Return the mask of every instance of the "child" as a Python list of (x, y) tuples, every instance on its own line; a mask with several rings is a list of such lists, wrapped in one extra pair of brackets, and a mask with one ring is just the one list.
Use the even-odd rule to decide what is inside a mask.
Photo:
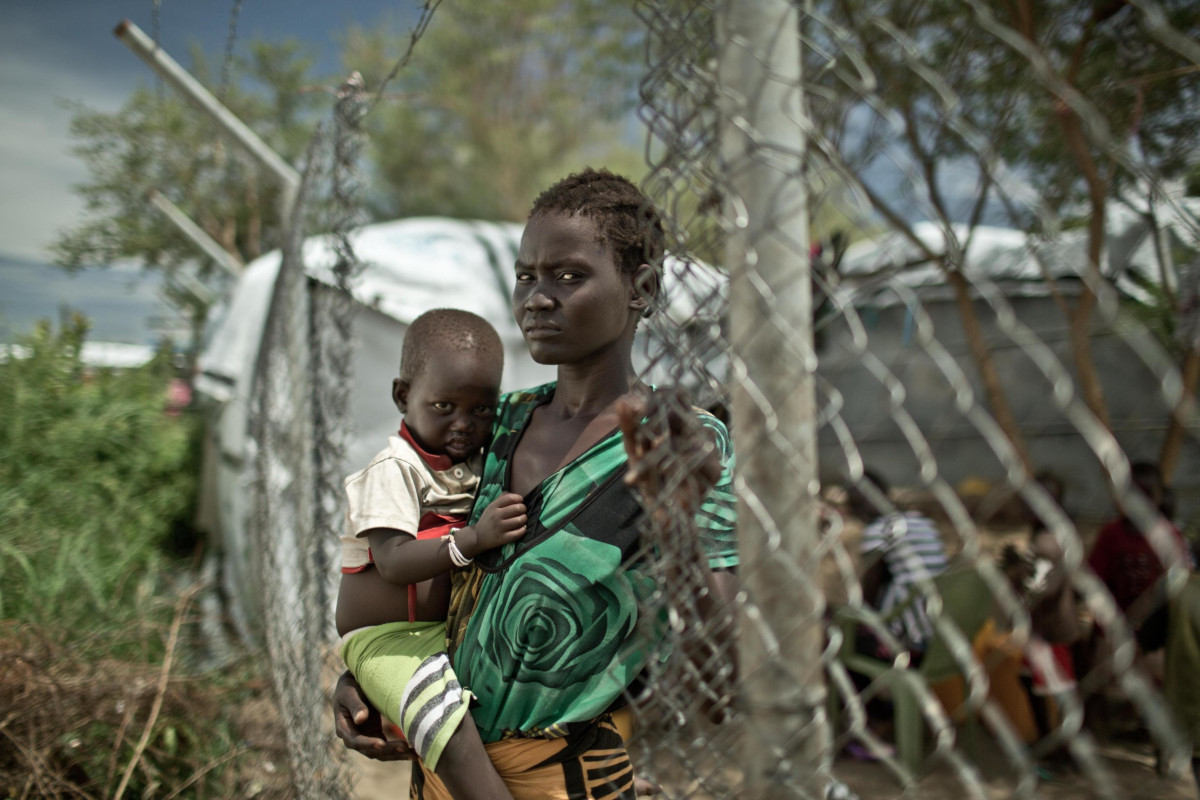
[(444, 650), (451, 568), (467, 566), (476, 554), (520, 538), (525, 532), (526, 510), (520, 495), (505, 493), (490, 504), (474, 526), (466, 526), (478, 481), (483, 446), (488, 442), (499, 392), (504, 353), (498, 335), (485, 320), (468, 312), (441, 308), (421, 315), (409, 327), (403, 346), (399, 377), (393, 381), (393, 399), (404, 418), (399, 432), (365, 469), (347, 478), (348, 511), (336, 621), (344, 659), (374, 706), (398, 726), (422, 762), (442, 779), (455, 797), (504, 798), (510, 796), (488, 759), (467, 707), (471, 694), (459, 684)]

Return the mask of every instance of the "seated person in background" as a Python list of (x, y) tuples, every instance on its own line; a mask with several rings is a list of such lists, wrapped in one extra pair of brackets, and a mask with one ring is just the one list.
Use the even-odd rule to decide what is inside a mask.
[[(997, 562), (1018, 601), (1029, 611), (1031, 632), (1029, 640), (1014, 634), (1012, 614), (998, 602), (994, 604), (993, 613), (973, 639), (973, 653), (987, 673), (989, 698), (997, 704), (1019, 738), (1027, 745), (1032, 745), (1058, 728), (1056, 699), (1074, 690), (1075, 684), (1070, 650), (1064, 645), (1079, 634), (1073, 596), (1069, 582), (1046, 556), (1038, 552), (1034, 545), (1041, 532), (1036, 527), (1030, 549), (1021, 549), (1011, 543), (1004, 546)], [(1051, 496), (1055, 496), (1053, 487), (1046, 487)]]
[[(926, 614), (923, 596), (916, 595), (918, 582), (931, 579), (946, 568), (947, 560), (940, 532), (929, 518), (917, 511), (899, 512), (887, 502), (888, 485), (876, 474), (867, 469), (859, 481), (848, 490), (848, 505), (851, 513), (867, 524), (862, 536), (859, 575), (865, 601), (885, 617), (903, 607), (890, 626), (891, 633), (910, 651), (914, 666), (920, 662), (932, 631), (932, 625)], [(860, 652), (871, 653), (871, 646), (880, 657), (889, 657), (881, 642), (860, 642)]]
[[(1075, 594), (1063, 562), (1063, 549), (1045, 521), (1035, 510), (1027, 508), (1027, 517), (1031, 526), (1029, 545), (1030, 569), (1020, 588), (1027, 601), (1036, 637), (1026, 645), (1026, 662), (1030, 672), (1030, 690), (1040, 739), (1058, 729), (1063, 698), (1077, 687), (1071, 645), (1080, 639), (1083, 630), (1077, 615)], [(1055, 476), (1044, 472), (1036, 475), (1035, 480), (1061, 510), (1064, 492), (1063, 483)]]
[[(1009, 617), (999, 606), (973, 639), (973, 653), (986, 672), (988, 679), (988, 696), (1000, 709), (1018, 737), (1028, 746), (1038, 739), (1038, 730), (1030, 697), (1020, 679), (1024, 658), (1022, 642), (1013, 635)], [(1011, 543), (1003, 548), (998, 560), (998, 565), (1018, 598), (1025, 598), (1025, 588), (1034, 572), (1033, 560), (1028, 553), (1020, 551)]]
[[(1122, 505), (1120, 516), (1103, 527), (1099, 533), (1087, 560), (1088, 566), (1110, 590), (1117, 605), (1136, 635), (1140, 652), (1147, 653), (1159, 650), (1164, 646), (1166, 631), (1165, 598), (1158, 589), (1169, 565), (1191, 563), (1182, 535), (1169, 520), (1159, 517), (1152, 535), (1161, 536), (1171, 545), (1172, 553), (1165, 564), (1151, 542), (1150, 535), (1129, 517), (1128, 511)], [(1157, 466), (1148, 462), (1136, 462), (1131, 465), (1131, 479), (1133, 486), (1156, 510), (1162, 507), (1165, 486)], [(1152, 676), (1161, 681), (1161, 671), (1149, 665)]]
[(526, 510), (520, 495), (500, 493), (474, 525), (466, 524), (478, 484), (484, 444), (488, 443), (499, 395), (504, 352), (498, 335), (486, 320), (463, 310), (439, 309), (420, 315), (408, 328), (403, 345), (399, 377), (393, 381), (392, 398), (404, 417), (399, 432), (368, 466), (346, 479), (348, 507), (336, 620), (344, 660), (372, 703), (399, 729), (427, 768), (438, 775), (457, 799), (511, 797), (489, 759), (467, 707), (472, 694), (460, 685), (444, 650), (452, 568), (465, 566), (477, 554), (520, 538), (525, 532)]

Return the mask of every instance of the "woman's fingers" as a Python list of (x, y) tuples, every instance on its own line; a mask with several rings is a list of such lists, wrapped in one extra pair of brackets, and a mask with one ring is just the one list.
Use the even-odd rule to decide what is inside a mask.
[(333, 696), (336, 734), (347, 747), (374, 759), (386, 761), (412, 759), (414, 755), (407, 742), (387, 739), (383, 733), (380, 715), (367, 704), (356, 681), (345, 672), (336, 685)]
[(635, 396), (627, 396), (618, 400), (617, 407), (618, 420), (623, 436), (623, 441), (630, 464), (635, 467), (641, 460), (647, 449), (646, 440), (646, 434), (642, 420), (646, 415), (646, 403), (643, 398)]
[(683, 510), (693, 510), (707, 491), (719, 480), (722, 468), (711, 432), (698, 421), (684, 391), (658, 391), (650, 400), (639, 397), (627, 397), (618, 402), (617, 411), (629, 464), (625, 484), (636, 488), (654, 512), (667, 504)]

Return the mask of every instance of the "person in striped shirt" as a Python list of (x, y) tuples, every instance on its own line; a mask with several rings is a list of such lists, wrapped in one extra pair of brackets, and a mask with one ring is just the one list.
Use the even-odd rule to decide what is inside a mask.
[(916, 664), (924, 653), (932, 632), (932, 625), (927, 615), (923, 598), (918, 594), (914, 597), (919, 582), (931, 579), (946, 568), (947, 560), (940, 533), (930, 519), (918, 511), (899, 511), (888, 501), (888, 485), (878, 474), (867, 470), (849, 492), (850, 512), (867, 523), (863, 533), (860, 550), (860, 580), (865, 601), (886, 618), (898, 609), (902, 609), (889, 624), (890, 631), (910, 652)]

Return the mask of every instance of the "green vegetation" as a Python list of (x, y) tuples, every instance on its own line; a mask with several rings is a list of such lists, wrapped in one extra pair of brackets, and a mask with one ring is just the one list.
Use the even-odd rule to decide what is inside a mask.
[(286, 769), (265, 776), (259, 765), (264, 759), (286, 763), (275, 750), (279, 739), (277, 716), (249, 660), (221, 673), (186, 675), (196, 590), (189, 523), (196, 493), (198, 421), (190, 415), (168, 416), (164, 403), (172, 366), (166, 351), (145, 367), (121, 372), (89, 369), (79, 359), (88, 324), (78, 315), (56, 330), (44, 322), (20, 343), (25, 350), (0, 362), (0, 708), (5, 708), (0, 747), (0, 797), (178, 797), (285, 796)]
[(30, 357), (11, 359), (0, 367), (0, 408), (4, 409), (0, 440), (0, 527), (6, 532), (0, 550), (0, 617), (78, 630), (106, 626), (121, 627), (149, 613), (152, 619), (169, 619), (170, 603), (156, 612), (151, 598), (161, 592), (168, 565), (165, 547), (175, 527), (186, 524), (196, 490), (194, 462), (195, 422), (191, 417), (168, 417), (164, 412), (165, 389), (171, 367), (165, 353), (143, 368), (120, 373), (86, 370), (79, 357), (87, 326), (78, 316), (57, 332), (43, 321), (24, 342)]

